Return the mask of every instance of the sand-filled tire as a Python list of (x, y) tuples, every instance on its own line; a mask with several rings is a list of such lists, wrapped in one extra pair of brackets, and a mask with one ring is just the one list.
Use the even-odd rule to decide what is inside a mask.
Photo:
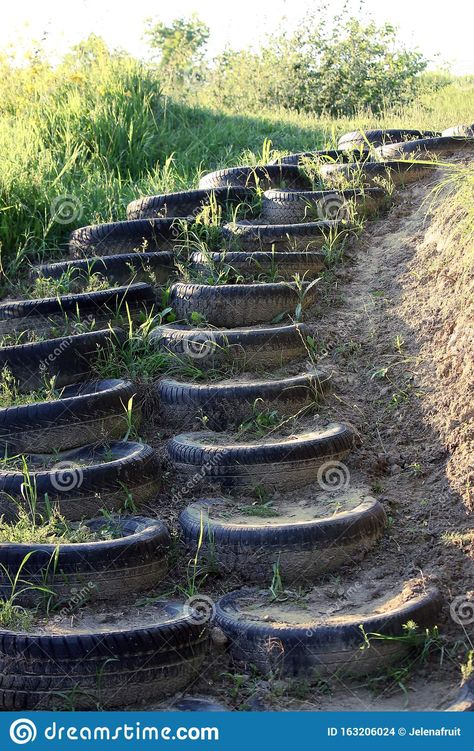
[(185, 361), (193, 362), (196, 367), (206, 370), (231, 365), (238, 368), (254, 368), (271, 370), (295, 359), (303, 357), (307, 350), (307, 342), (311, 330), (304, 324), (291, 324), (283, 326), (279, 325), (220, 330), (211, 328), (193, 328), (177, 325), (160, 326), (155, 328), (150, 336), (150, 340), (162, 351)]
[(289, 416), (303, 411), (316, 403), (319, 395), (327, 388), (329, 379), (321, 373), (315, 371), (296, 376), (263, 380), (248, 379), (203, 383), (186, 383), (167, 378), (162, 379), (157, 386), (161, 422), (168, 427), (182, 430), (197, 427), (198, 419), (204, 418), (208, 429), (219, 431), (235, 428), (253, 416), (256, 408), (260, 411), (265, 410), (277, 410), (280, 415)]
[[(296, 583), (303, 585), (314, 582), (323, 574), (361, 559), (374, 545), (382, 535), (386, 524), (386, 516), (382, 505), (372, 498), (362, 501), (350, 510), (334, 511), (325, 517), (299, 522), (297, 514), (284, 520), (273, 517), (266, 519), (264, 524), (258, 524), (255, 517), (249, 516), (243, 521), (233, 521), (233, 514), (238, 515), (238, 508), (218, 499), (196, 501), (188, 506), (181, 514), (179, 519), (184, 545), (191, 556), (196, 556), (198, 547), (201, 560), (211, 558), (215, 569), (223, 575), (237, 575), (241, 580), (254, 583), (271, 583), (276, 565), (283, 584)], [(223, 518), (218, 517), (219, 510), (227, 511)]]
[(0, 542), (0, 566), (3, 574), (0, 583), (0, 597), (7, 599), (13, 595), (12, 583), (17, 581), (15, 601), (19, 604), (43, 606), (59, 606), (76, 596), (76, 605), (96, 600), (106, 600), (134, 594), (156, 586), (167, 573), (170, 536), (166, 526), (160, 520), (137, 516), (112, 516), (100, 517), (84, 522), (91, 532), (111, 531), (111, 539), (74, 543), (43, 544)]
[(160, 486), (161, 475), (159, 462), (156, 452), (150, 446), (127, 441), (113, 441), (105, 445), (90, 445), (69, 451), (51, 455), (25, 455), (32, 492), (25, 491), (25, 476), (20, 468), (0, 470), (0, 512), (8, 520), (16, 520), (18, 507), (31, 507), (30, 495), (34, 495), (34, 505), (38, 516), (44, 516), (50, 507), (57, 507), (65, 518), (73, 521), (96, 516), (101, 510), (118, 511), (132, 502), (137, 506), (156, 497)]
[(156, 219), (141, 219), (86, 226), (75, 230), (71, 233), (69, 241), (69, 250), (72, 257), (85, 257), (95, 255), (106, 255), (126, 253), (143, 250), (151, 251), (155, 250), (160, 251), (172, 249), (180, 234), (180, 224), (185, 219), (165, 218)]
[(446, 129), (441, 132), (441, 136), (447, 136), (445, 137), (454, 136), (468, 137), (470, 138), (474, 137), (474, 123), (472, 124), (462, 124), (450, 127)]
[(406, 158), (437, 159), (443, 156), (450, 156), (457, 153), (474, 148), (474, 138), (447, 136), (422, 139), (406, 142), (388, 144), (377, 148), (377, 153), (382, 157), (386, 159), (402, 159)]
[(194, 610), (174, 602), (156, 601), (157, 617), (154, 623), (120, 629), (112, 626), (61, 634), (41, 633), (18, 633), (0, 629), (0, 707), (4, 710), (33, 710), (59, 708), (92, 709), (124, 706), (158, 699), (180, 690), (196, 677), (207, 653), (209, 639), (207, 626), (198, 619)]
[[(130, 416), (138, 428), (141, 409), (141, 404), (137, 401), (136, 388), (130, 381), (115, 379), (77, 383), (64, 388), (57, 399), (0, 409), (0, 445), (3, 455), (37, 453), (46, 454), (112, 439), (120, 439), (126, 434)], [(131, 411), (127, 411), (130, 403)]]
[(73, 260), (42, 265), (32, 269), (30, 279), (48, 278), (58, 280), (65, 274), (78, 291), (87, 283), (91, 274), (96, 275), (107, 280), (108, 282), (121, 285), (140, 281), (157, 284), (165, 284), (175, 273), (174, 257), (172, 252), (168, 251), (154, 252), (131, 253)]
[(343, 162), (351, 161), (361, 159), (363, 160), (369, 158), (370, 154), (369, 150), (364, 148), (363, 149), (357, 148), (351, 153), (343, 149), (338, 149), (318, 150), (311, 152), (299, 152), (280, 157), (274, 160), (273, 164), (303, 165), (308, 162), (332, 162), (336, 161)]
[(127, 318), (129, 312), (132, 318), (152, 311), (156, 301), (156, 296), (152, 286), (144, 282), (130, 285), (92, 292), (63, 295), (55, 297), (14, 301), (0, 304), (0, 333), (9, 333), (14, 331), (31, 330), (46, 332), (56, 327), (65, 326), (68, 321), (88, 321), (91, 326), (106, 325), (122, 316)]
[(285, 187), (304, 188), (310, 187), (310, 180), (297, 166), (286, 164), (272, 164), (261, 166), (238, 166), (212, 172), (205, 175), (199, 180), (199, 189), (212, 189), (231, 186), (239, 187), (267, 189), (271, 187)]
[(331, 164), (321, 166), (321, 175), (325, 184), (337, 187), (344, 186), (348, 183), (354, 183), (358, 186), (362, 184), (364, 188), (381, 186), (379, 184), (407, 185), (433, 174), (436, 164), (396, 160), (391, 160), (382, 162), (367, 162), (362, 165), (355, 163), (344, 165)]
[(91, 379), (98, 359), (104, 360), (113, 352), (115, 347), (124, 343), (126, 339), (126, 333), (117, 327), (92, 332), (50, 339), (44, 341), (4, 347), (0, 347), (0, 371), (7, 369), (12, 375), (20, 392), (25, 393), (36, 390), (44, 386), (44, 378), (54, 378), (54, 387), (59, 388), (87, 379)]
[(445, 711), (458, 712), (474, 712), (474, 678), (470, 678), (463, 682), (462, 686), (456, 699)]
[(255, 194), (252, 189), (244, 187), (223, 187), (211, 189), (199, 189), (144, 197), (131, 202), (127, 207), (127, 220), (167, 217), (186, 217), (199, 214), (202, 209), (212, 200), (219, 206), (233, 205), (252, 200)]
[[(414, 621), (421, 629), (436, 626), (442, 602), (441, 594), (434, 586), (424, 589), (420, 586), (408, 601), (397, 602), (397, 597), (392, 598), (393, 605), (383, 612), (371, 611), (369, 602), (366, 609), (341, 618), (322, 615), (313, 621), (307, 612), (302, 622), (295, 625), (286, 621), (265, 620), (245, 616), (242, 609), (248, 601), (258, 600), (266, 595), (258, 590), (245, 588), (225, 595), (216, 604), (215, 622), (229, 639), (229, 651), (235, 663), (241, 666), (253, 666), (264, 675), (273, 674), (289, 677), (305, 677), (353, 675), (365, 675), (381, 671), (388, 665), (405, 657), (410, 650), (402, 640), (370, 638), (374, 633), (389, 637), (401, 637), (404, 633), (403, 626), (409, 621)], [(364, 639), (369, 639), (369, 647)]]
[(438, 131), (424, 131), (413, 129), (385, 129), (383, 130), (377, 130), (357, 131), (349, 132), (341, 136), (338, 141), (338, 148), (342, 150), (353, 150), (370, 146), (377, 147), (385, 144), (418, 139), (435, 137), (441, 135)]
[(258, 250), (264, 248), (287, 251), (301, 251), (321, 249), (327, 243), (327, 239), (331, 234), (338, 233), (342, 234), (350, 228), (345, 222), (338, 220), (320, 220), (322, 221), (291, 224), (259, 224), (242, 221), (229, 223), (223, 226), (222, 234), (230, 249), (240, 249), (245, 251)]
[(389, 199), (388, 193), (381, 188), (368, 188), (362, 191), (353, 189), (338, 191), (334, 190), (316, 191), (286, 191), (270, 190), (263, 194), (261, 218), (270, 224), (293, 224), (303, 222), (343, 219), (350, 221), (352, 217), (352, 209), (361, 215), (373, 216), (380, 210), (388, 205)]
[(240, 277), (246, 281), (250, 281), (270, 278), (278, 280), (292, 280), (296, 275), (307, 280), (315, 279), (325, 267), (325, 253), (316, 251), (290, 252), (284, 251), (222, 251), (206, 253), (197, 252), (191, 255), (191, 264), (195, 270), (204, 275), (210, 271), (216, 272), (225, 271), (228, 278)]
[(316, 282), (312, 287), (310, 282), (303, 281), (297, 285), (295, 282), (290, 282), (226, 284), (214, 285), (178, 282), (172, 285), (169, 300), (179, 320), (189, 320), (192, 313), (198, 313), (203, 316), (208, 324), (220, 327), (244, 327), (258, 324), (271, 323), (274, 319), (295, 316), (295, 310), (299, 305), (302, 311), (314, 304), (318, 294)]
[(225, 489), (262, 487), (281, 490), (297, 488), (315, 481), (322, 467), (345, 457), (354, 445), (355, 440), (353, 432), (345, 425), (333, 424), (319, 430), (293, 435), (286, 438), (265, 438), (239, 442), (229, 435), (206, 432), (185, 433), (174, 437), (167, 444), (168, 456), (178, 476), (185, 482), (191, 477), (199, 476), (202, 484)]

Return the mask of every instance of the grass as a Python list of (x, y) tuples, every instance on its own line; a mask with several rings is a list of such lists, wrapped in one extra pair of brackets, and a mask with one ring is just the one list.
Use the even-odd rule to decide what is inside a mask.
[[(21, 68), (12, 68), (5, 59), (1, 58), (0, 111), (0, 206), (0, 245), (4, 270), (10, 280), (25, 269), (25, 256), (33, 261), (58, 258), (71, 230), (84, 224), (124, 219), (126, 204), (138, 196), (187, 188), (195, 185), (204, 171), (240, 163), (259, 164), (281, 154), (334, 145), (339, 134), (355, 128), (400, 126), (442, 128), (457, 122), (470, 122), (474, 103), (474, 85), (469, 81), (459, 80), (434, 93), (422, 95), (410, 107), (392, 110), (377, 118), (369, 112), (362, 112), (356, 117), (336, 120), (288, 111), (268, 111), (256, 116), (169, 101), (161, 96), (159, 82), (153, 69), (125, 55), (114, 56), (103, 53), (88, 61), (72, 57), (53, 70), (39, 59)], [(72, 206), (71, 212), (57, 210), (63, 206)]]
[(104, 517), (104, 528), (98, 532), (92, 532), (84, 523), (69, 523), (55, 508), (39, 523), (24, 509), (19, 507), (17, 520), (13, 524), (0, 519), (0, 543), (49, 544), (83, 543), (106, 539), (110, 536), (110, 525)]

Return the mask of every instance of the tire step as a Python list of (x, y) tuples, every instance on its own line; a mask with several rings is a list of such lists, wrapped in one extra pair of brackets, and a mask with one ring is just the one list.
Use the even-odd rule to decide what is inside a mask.
[[(372, 591), (365, 591), (370, 582), (356, 580), (343, 596), (335, 597), (333, 584), (320, 585), (311, 592), (299, 607), (295, 597), (292, 602), (275, 603), (269, 590), (245, 588), (224, 595), (216, 605), (215, 624), (220, 627), (229, 641), (229, 650), (235, 664), (241, 667), (254, 666), (261, 674), (285, 677), (319, 677), (340, 679), (341, 675), (370, 675), (406, 657), (410, 648), (404, 640), (390, 637), (403, 637), (405, 623), (414, 622), (419, 629), (431, 628), (439, 622), (442, 599), (437, 587), (427, 586), (420, 580), (410, 580), (387, 594), (386, 585), (383, 581), (372, 582)], [(365, 600), (361, 603), (357, 595), (364, 588)], [(315, 597), (314, 614), (312, 612), (311, 597)]]
[(305, 502), (291, 496), (287, 501), (281, 496), (262, 505), (243, 499), (229, 501), (221, 499), (201, 500), (190, 504), (181, 514), (179, 520), (186, 549), (191, 557), (212, 558), (213, 567), (223, 576), (236, 575), (241, 581), (271, 585), (276, 566), (283, 586), (294, 584), (305, 586), (318, 580), (321, 575), (362, 559), (382, 536), (386, 523), (386, 516), (382, 505), (366, 492), (351, 490), (328, 493), (315, 486), (311, 486), (310, 499)]
[(159, 401), (159, 411), (161, 422), (169, 428), (182, 430), (197, 428), (199, 419), (204, 419), (208, 428), (217, 431), (223, 431), (236, 428), (253, 417), (256, 411), (275, 410), (282, 416), (290, 416), (308, 409), (317, 402), (318, 396), (328, 387), (329, 379), (324, 374), (315, 371), (292, 377), (263, 380), (239, 380), (235, 378), (226, 382), (186, 383), (167, 378), (160, 380), (157, 386), (157, 393)]
[(172, 359), (193, 365), (200, 370), (220, 369), (226, 367), (239, 370), (257, 369), (268, 372), (307, 354), (308, 340), (312, 332), (304, 323), (295, 324), (222, 329), (206, 328), (194, 328), (178, 324), (159, 326), (154, 329), (150, 336), (150, 340), (161, 351), (169, 355)]
[(339, 461), (349, 453), (355, 442), (355, 436), (349, 428), (340, 424), (332, 424), (323, 428), (305, 433), (293, 434), (285, 438), (267, 438), (237, 441), (234, 436), (220, 433), (205, 432), (183, 433), (171, 439), (167, 446), (168, 456), (183, 484), (193, 476), (201, 486), (208, 485), (225, 490), (262, 487), (266, 490), (292, 490), (316, 481), (321, 472), (325, 472), (329, 461)]

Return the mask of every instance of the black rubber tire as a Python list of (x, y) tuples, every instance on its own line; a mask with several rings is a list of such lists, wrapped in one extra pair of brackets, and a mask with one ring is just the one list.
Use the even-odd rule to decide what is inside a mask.
[(73, 260), (43, 265), (33, 268), (30, 274), (30, 279), (45, 278), (60, 279), (64, 273), (69, 273), (69, 277), (77, 289), (81, 289), (87, 281), (90, 274), (95, 274), (115, 284), (125, 284), (141, 281), (158, 285), (167, 283), (170, 278), (175, 274), (174, 257), (172, 252), (164, 251), (162, 252), (149, 252), (124, 254)]
[(0, 347), (0, 371), (7, 367), (15, 379), (18, 390), (24, 393), (31, 392), (44, 386), (44, 377), (55, 379), (55, 387), (60, 388), (92, 377), (97, 359), (113, 352), (114, 347), (125, 343), (126, 333), (120, 329), (115, 328), (51, 339), (42, 342)]
[(223, 238), (228, 242), (230, 250), (239, 248), (245, 251), (257, 250), (264, 248), (287, 251), (298, 250), (298, 251), (315, 250), (322, 248), (326, 241), (327, 233), (349, 229), (348, 225), (340, 221), (325, 221), (288, 224), (255, 224), (241, 221), (227, 224), (222, 229)]
[(442, 131), (440, 136), (444, 136), (448, 137), (453, 136), (458, 136), (471, 138), (474, 137), (474, 123), (470, 124), (462, 124), (451, 127)]
[(220, 170), (206, 174), (199, 180), (199, 189), (212, 189), (230, 186), (253, 188), (257, 186), (262, 189), (267, 189), (271, 187), (289, 187), (300, 188), (311, 187), (310, 180), (296, 165), (270, 165), (260, 166), (239, 166)]
[[(15, 601), (21, 605), (58, 606), (76, 596), (78, 605), (84, 602), (112, 599), (134, 594), (156, 586), (166, 575), (168, 568), (168, 550), (170, 546), (170, 535), (165, 525), (160, 520), (137, 516), (113, 516), (96, 518), (85, 522), (92, 532), (108, 526), (113, 528), (114, 535), (113, 539), (71, 544), (0, 543), (0, 566), (3, 574), (0, 583), (0, 597), (8, 599), (12, 596), (12, 584), (18, 576)], [(25, 589), (29, 587), (47, 587), (51, 594), (32, 589)]]
[(207, 652), (209, 640), (207, 626), (202, 624), (194, 611), (176, 603), (157, 602), (156, 606), (167, 609), (170, 619), (155, 625), (130, 629), (59, 634), (17, 633), (5, 630), (0, 630), (0, 708), (4, 710), (39, 710), (63, 708), (88, 709), (119, 707), (155, 700), (179, 691), (197, 676)]
[(142, 406), (137, 400), (136, 389), (130, 381), (115, 379), (80, 383), (65, 387), (56, 400), (0, 409), (0, 449), (4, 455), (35, 453), (41, 454), (52, 453), (98, 442), (105, 442), (112, 439), (121, 439), (127, 431), (127, 406), (131, 398), (134, 425), (138, 426)]
[(464, 682), (454, 703), (453, 702), (445, 711), (458, 712), (474, 712), (474, 678), (470, 678)]
[(315, 191), (282, 191), (274, 190), (266, 191), (263, 197), (261, 218), (270, 224), (293, 224), (302, 222), (340, 219), (351, 220), (350, 203), (359, 214), (373, 216), (382, 208), (388, 206), (390, 200), (387, 192), (380, 188), (368, 188), (362, 191), (352, 189), (340, 191), (333, 190)]
[(245, 524), (233, 523), (232, 516), (227, 520), (213, 518), (213, 510), (223, 504), (219, 499), (205, 500), (192, 503), (180, 514), (179, 521), (185, 546), (191, 556), (196, 557), (198, 547), (201, 560), (212, 557), (213, 567), (222, 575), (237, 575), (246, 582), (271, 584), (276, 564), (283, 583), (311, 584), (323, 574), (359, 560), (371, 549), (382, 535), (386, 524), (386, 515), (382, 505), (373, 499), (361, 503), (351, 510), (304, 522), (281, 522), (276, 518), (263, 525), (253, 524), (251, 516)]
[(227, 594), (216, 603), (215, 622), (229, 639), (231, 656), (236, 664), (256, 667), (264, 675), (271, 673), (289, 677), (308, 676), (340, 676), (346, 674), (365, 675), (382, 670), (386, 666), (404, 657), (409, 649), (401, 640), (372, 640), (369, 648), (361, 649), (364, 645), (364, 634), (381, 634), (389, 636), (403, 636), (403, 625), (412, 620), (421, 628), (432, 627), (436, 624), (442, 604), (442, 599), (438, 590), (433, 587), (388, 613), (365, 615), (356, 612), (352, 618), (346, 617), (342, 622), (335, 618), (319, 619), (314, 624), (309, 620), (299, 626), (251, 620), (239, 615), (238, 604), (243, 597), (254, 594), (255, 590), (244, 589)]
[(274, 160), (273, 164), (303, 165), (307, 161), (314, 161), (331, 162), (338, 161), (343, 162), (352, 161), (358, 159), (368, 159), (371, 152), (367, 149), (361, 149), (357, 148), (350, 155), (347, 150), (339, 149), (318, 150), (311, 152), (301, 152), (287, 155)]
[(261, 410), (269, 409), (276, 410), (283, 416), (295, 414), (315, 403), (328, 384), (328, 378), (317, 372), (309, 372), (302, 375), (268, 380), (251, 380), (209, 383), (185, 383), (166, 378), (160, 380), (157, 386), (161, 424), (181, 430), (197, 428), (198, 417), (205, 416), (208, 429), (218, 431), (235, 428), (253, 416), (255, 402)]
[(279, 325), (221, 330), (187, 327), (176, 325), (161, 326), (154, 329), (150, 337), (160, 350), (187, 361), (191, 361), (200, 368), (205, 370), (230, 365), (242, 368), (258, 368), (272, 370), (305, 354), (307, 338), (310, 334), (309, 328), (304, 324), (293, 324), (284, 326)]
[(443, 156), (449, 156), (460, 152), (466, 150), (474, 148), (474, 138), (447, 136), (428, 138), (385, 145), (377, 148), (376, 150), (379, 155), (385, 159), (401, 159), (408, 158), (431, 159), (437, 159)]
[(436, 168), (436, 164), (410, 162), (410, 161), (391, 160), (382, 162), (367, 162), (362, 165), (356, 163), (344, 165), (322, 165), (321, 170), (321, 176), (325, 184), (337, 187), (342, 183), (350, 182), (355, 179), (358, 185), (362, 183), (364, 187), (376, 187), (380, 181), (386, 181), (396, 186), (409, 184), (431, 175)]
[(156, 304), (156, 295), (150, 284), (138, 283), (130, 285), (92, 292), (65, 295), (58, 297), (15, 301), (0, 304), (0, 334), (19, 330), (30, 329), (40, 332), (48, 332), (51, 328), (64, 326), (71, 319), (87, 317), (94, 326), (104, 325), (117, 319), (122, 312), (125, 317), (127, 308), (133, 319), (142, 313), (148, 314)]
[(196, 312), (203, 315), (208, 325), (222, 327), (243, 327), (271, 322), (276, 318), (281, 316), (288, 317), (295, 316), (296, 306), (301, 305), (303, 310), (314, 304), (318, 293), (316, 284), (309, 288), (309, 282), (301, 282), (301, 294), (295, 282), (289, 282), (211, 285), (179, 282), (172, 285), (169, 300), (179, 320), (185, 321), (190, 318), (192, 312)]
[(325, 267), (325, 254), (317, 251), (300, 252), (272, 251), (223, 251), (219, 252), (204, 253), (196, 252), (191, 257), (192, 268), (204, 275), (211, 270), (218, 272), (225, 269), (231, 279), (235, 270), (235, 277), (240, 277), (247, 282), (270, 276), (278, 280), (292, 280), (297, 274), (302, 278), (309, 280), (316, 278)]
[(203, 432), (181, 434), (172, 438), (167, 445), (168, 456), (178, 476), (185, 482), (189, 477), (198, 478), (202, 484), (208, 484), (220, 489), (251, 488), (262, 485), (265, 489), (292, 490), (315, 481), (320, 467), (328, 462), (341, 459), (346, 456), (354, 445), (354, 434), (347, 426), (335, 424), (327, 428), (287, 439), (261, 439), (240, 443), (232, 439), (215, 440), (221, 434)]
[(151, 218), (172, 217), (186, 217), (190, 215), (196, 216), (209, 201), (211, 195), (219, 207), (228, 204), (236, 204), (252, 200), (255, 194), (252, 189), (244, 187), (225, 187), (208, 190), (201, 189), (149, 196), (136, 200), (127, 205), (127, 220)]
[[(102, 508), (112, 511), (119, 511), (127, 500), (127, 493), (136, 505), (156, 498), (160, 485), (160, 466), (156, 452), (149, 446), (132, 442), (114, 441), (105, 446), (92, 445), (48, 457), (50, 469), (34, 469), (38, 457), (31, 455), (26, 457), (31, 482), (36, 488), (36, 510), (38, 515), (44, 515), (47, 508), (46, 497), (50, 506), (57, 507), (65, 518), (73, 521), (96, 516)], [(15, 520), (18, 506), (25, 505), (22, 489), (25, 479), (21, 471), (1, 469), (0, 474), (0, 512), (9, 520)], [(89, 462), (85, 467), (80, 465)]]
[(75, 230), (70, 234), (69, 249), (72, 257), (85, 257), (93, 255), (107, 255), (133, 252), (141, 249), (162, 251), (172, 249), (180, 233), (179, 225), (183, 221), (172, 218), (161, 218), (157, 219), (143, 219), (86, 226)]
[(436, 131), (424, 131), (412, 129), (386, 129), (384, 130), (377, 130), (357, 131), (349, 132), (341, 136), (338, 141), (338, 148), (342, 150), (353, 150), (359, 148), (367, 148), (367, 143), (373, 147), (380, 146), (386, 143), (393, 143), (424, 138), (440, 136), (440, 133)]

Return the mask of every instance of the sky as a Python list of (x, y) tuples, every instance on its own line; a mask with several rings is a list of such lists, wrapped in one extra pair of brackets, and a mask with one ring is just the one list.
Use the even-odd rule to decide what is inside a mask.
[[(189, 15), (195, 11), (211, 28), (210, 54), (216, 54), (227, 45), (236, 48), (258, 45), (259, 39), (275, 30), (283, 18), (288, 28), (293, 28), (312, 6), (317, 4), (315, 0), (229, 0), (134, 0), (68, 0), (23, 0), (15, 3), (10, 0), (0, 0), (0, 50), (11, 46), (22, 49), (31, 48), (32, 41), (43, 40), (44, 47), (52, 59), (57, 59), (73, 44), (93, 33), (102, 36), (111, 47), (118, 47), (139, 56), (147, 56), (146, 46), (143, 40), (144, 20), (150, 17), (168, 22), (174, 18)], [(377, 0), (365, 0), (364, 6), (378, 23), (389, 22), (399, 27), (400, 38), (406, 43), (417, 48), (434, 61), (430, 67), (439, 67), (439, 61), (449, 63), (452, 70), (458, 74), (474, 73), (474, 48), (472, 37), (474, 6), (471, 0), (458, 0), (454, 3), (436, 2), (432, 0), (396, 0), (392, 2)], [(342, 0), (328, 0), (330, 7), (336, 11), (341, 7)]]

